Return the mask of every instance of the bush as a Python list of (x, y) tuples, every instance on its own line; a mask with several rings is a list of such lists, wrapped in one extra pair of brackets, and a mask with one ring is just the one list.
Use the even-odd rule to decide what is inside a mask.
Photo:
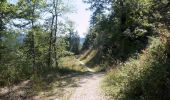
[(143, 51), (143, 54), (139, 55), (139, 59), (130, 59), (122, 65), (119, 65), (116, 70), (114, 69), (108, 73), (105, 79), (104, 90), (105, 90), (107, 95), (111, 95), (114, 99), (123, 100), (169, 100), (170, 98), (170, 71), (170, 67), (169, 69), (170, 64), (168, 61), (168, 59), (165, 54), (166, 48), (166, 43), (165, 43), (158, 38), (152, 38), (152, 41), (147, 49)]

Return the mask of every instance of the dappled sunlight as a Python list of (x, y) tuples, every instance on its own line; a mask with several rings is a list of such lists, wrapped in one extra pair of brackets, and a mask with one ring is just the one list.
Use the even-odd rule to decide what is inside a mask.
[(170, 0), (0, 0), (0, 100), (170, 100), (170, 27)]
[(79, 63), (75, 57), (76, 56), (71, 56), (69, 57), (65, 57), (61, 58), (59, 62), (60, 62), (61, 65), (59, 66), (63, 69), (69, 69), (75, 71), (76, 71), (79, 72), (77, 71), (81, 72), (85, 72), (86, 68), (85, 70), (84, 66)]
[(86, 64), (96, 56), (98, 52), (98, 50), (94, 49), (89, 49), (91, 50), (87, 50), (84, 54), (83, 53), (79, 59), (85, 63)]
[(28, 81), (24, 81), (19, 84), (9, 87), (6, 87), (0, 88), (0, 99), (23, 99), (27, 97), (29, 93), (30, 96), (32, 91), (30, 90), (31, 86), (31, 84), (30, 80), (26, 80)]
[(91, 48), (89, 49), (85, 51), (84, 50), (82, 54), (81, 52), (81, 54), (78, 58), (81, 60), (82, 60), (86, 59), (88, 55), (92, 52), (93, 48)]

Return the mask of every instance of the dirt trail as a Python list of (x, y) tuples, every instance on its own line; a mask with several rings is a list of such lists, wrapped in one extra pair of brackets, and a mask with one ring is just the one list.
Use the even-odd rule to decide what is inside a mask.
[[(81, 74), (77, 73), (73, 74), (69, 77), (65, 76), (60, 82), (60, 83), (61, 86), (59, 86), (54, 84), (59, 84), (57, 80), (56, 82), (58, 83), (53, 82), (54, 86), (52, 85), (53, 86), (52, 90), (43, 91), (32, 97), (33, 96), (27, 98), (27, 93), (28, 95), (31, 91), (29, 92), (27, 88), (29, 85), (27, 84), (31, 82), (27, 81), (26, 81), (21, 84), (16, 85), (18, 86), (13, 86), (12, 89), (13, 92), (11, 92), (15, 94), (11, 95), (8, 95), (8, 88), (0, 88), (0, 100), (7, 99), (11, 98), (11, 100), (48, 100), (105, 100), (103, 95), (101, 92), (101, 87), (100, 89), (102, 79), (104, 75), (104, 73), (97, 73), (93, 70), (89, 68), (81, 61), (79, 61), (80, 64), (84, 66), (87, 70), (87, 72)], [(11, 97), (8, 97), (9, 96)]]
[(70, 98), (70, 100), (104, 100), (104, 96), (102, 94), (100, 90), (100, 85), (102, 78), (105, 75), (102, 73), (88, 73), (91, 75), (86, 74), (88, 75), (83, 75), (81, 78), (80, 83), (79, 81), (78, 86), (75, 91)]
[(73, 94), (71, 95), (70, 100), (104, 100), (104, 97), (102, 93), (101, 92), (100, 88), (102, 79), (104, 75), (104, 73), (94, 73), (94, 70), (91, 69), (86, 66), (85, 65), (82, 61), (78, 61), (81, 62), (79, 63), (85, 66), (89, 72), (90, 73), (88, 73), (84, 75), (82, 75), (80, 81), (76, 84), (78, 84), (78, 86)]
[(79, 63), (84, 66), (87, 70), (87, 71), (91, 72), (95, 72), (96, 71), (86, 66), (85, 63), (79, 60), (78, 61)]

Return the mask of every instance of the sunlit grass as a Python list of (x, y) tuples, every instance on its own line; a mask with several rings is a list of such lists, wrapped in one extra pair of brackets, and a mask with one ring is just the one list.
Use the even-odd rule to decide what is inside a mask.
[(95, 57), (98, 51), (99, 50), (94, 49), (90, 49), (88, 50), (79, 57), (79, 59), (85, 63), (89, 62), (91, 59)]
[(65, 69), (79, 72), (85, 72), (86, 70), (84, 66), (79, 63), (78, 58), (77, 60), (75, 56), (67, 56), (69, 57), (65, 57), (61, 58), (59, 62), (60, 63), (59, 67), (60, 65), (60, 69)]

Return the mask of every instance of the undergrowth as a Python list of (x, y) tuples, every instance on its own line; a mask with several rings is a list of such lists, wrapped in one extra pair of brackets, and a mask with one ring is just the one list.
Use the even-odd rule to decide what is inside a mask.
[(123, 64), (119, 65), (114, 69), (107, 73), (107, 74), (104, 81), (103, 88), (106, 94), (112, 97), (117, 100), (170, 100), (170, 65), (169, 58), (167, 58), (166, 51), (166, 41), (164, 41), (157, 37), (158, 38), (153, 38), (152, 37), (151, 42), (148, 46), (147, 49), (143, 50), (143, 53), (139, 55), (137, 59), (131, 58)]
[[(22, 98), (28, 98), (33, 97), (37, 95), (39, 95), (44, 91), (52, 91), (54, 88), (59, 90), (61, 91), (59, 93), (63, 95), (61, 92), (63, 92), (59, 89), (63, 88), (63, 86), (66, 86), (74, 83), (71, 77), (73, 77), (75, 73), (76, 74), (81, 74), (86, 71), (85, 67), (79, 63), (75, 56), (67, 56), (60, 59), (59, 60), (59, 67), (51, 67), (45, 70), (37, 72), (36, 74), (31, 74), (31, 72), (27, 74), (27, 78), (26, 79), (26, 75), (16, 77), (18, 76), (16, 75), (22, 75), (17, 71), (13, 71), (5, 74), (9, 74), (5, 77), (10, 80), (7, 81), (0, 79), (0, 83), (5, 82), (6, 85), (7, 83), (6, 87), (12, 88), (18, 86), (24, 82), (26, 81), (30, 82), (25, 86), (24, 86), (20, 89), (22, 91), (24, 91), (22, 96), (24, 97)], [(15, 91), (20, 91), (18, 90), (14, 91), (8, 91), (10, 92), (8, 93), (2, 94), (0, 93), (0, 99), (9, 99), (9, 98), (8, 94), (11, 92), (11, 93), (15, 93), (14, 97), (18, 92)], [(19, 79), (20, 77), (20, 81), (19, 80), (14, 84), (10, 82), (13, 82), (15, 80)], [(8, 81), (10, 84), (7, 84)], [(4, 85), (2, 88), (5, 87)], [(8, 70), (11, 71), (11, 70), (12, 69)], [(1, 75), (0, 78), (2, 77)], [(15, 68), (14, 70), (16, 70)], [(1, 86), (0, 88), (1, 89)], [(26, 93), (28, 94), (25, 94)]]

